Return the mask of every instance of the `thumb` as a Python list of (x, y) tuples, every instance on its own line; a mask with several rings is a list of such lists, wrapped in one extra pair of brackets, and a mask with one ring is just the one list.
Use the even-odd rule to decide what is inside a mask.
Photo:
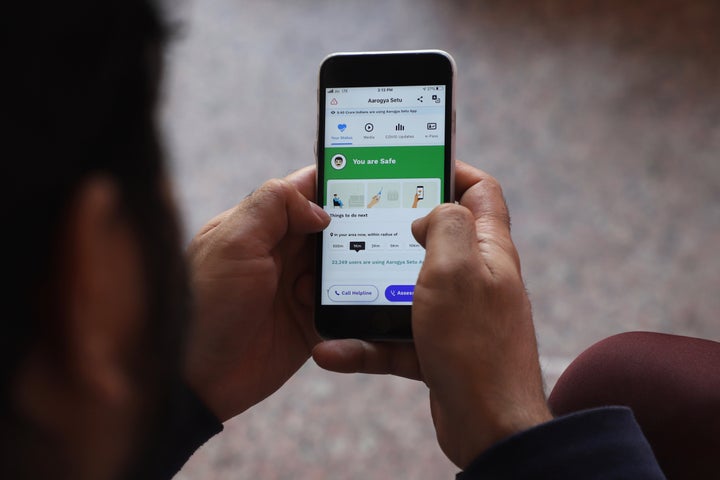
[(464, 206), (446, 203), (439, 206), (434, 209), (426, 216), (414, 221), (411, 227), (412, 232), (417, 241), (426, 249), (426, 255), (423, 266), (432, 269), (445, 265), (452, 271), (451, 265), (466, 262), (468, 255), (474, 253), (477, 247), (477, 240), (472, 212)]
[(329, 224), (330, 218), (322, 208), (308, 199), (287, 180), (274, 179), (266, 182), (238, 205), (226, 220), (225, 227), (234, 230), (233, 238), (241, 238), (246, 242), (245, 247), (252, 251), (254, 246), (267, 250), (274, 248), (287, 234), (309, 234), (321, 231)]
[(448, 344), (435, 340), (450, 335), (456, 335), (458, 328), (468, 328), (459, 324), (468, 317), (465, 313), (478, 301), (478, 286), (483, 284), (489, 273), (487, 266), (481, 260), (478, 250), (473, 214), (468, 209), (460, 205), (444, 204), (435, 208), (426, 216), (412, 223), (412, 231), (416, 238), (426, 249), (426, 255), (417, 279), (413, 304), (413, 330), (418, 353), (427, 353)]

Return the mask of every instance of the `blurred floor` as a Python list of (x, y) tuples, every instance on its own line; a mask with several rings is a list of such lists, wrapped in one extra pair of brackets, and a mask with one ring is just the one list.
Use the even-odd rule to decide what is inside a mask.
[[(317, 66), (331, 51), (442, 48), (454, 55), (458, 66), (457, 156), (493, 174), (502, 182), (513, 218), (513, 228), (533, 306), (548, 390), (567, 363), (590, 344), (616, 332), (641, 329), (720, 339), (720, 120), (720, 6), (716, 1), (642, 0), (634, 2), (577, 0), (455, 1), (364, 1), (194, 0), (175, 11), (179, 29), (168, 53), (164, 123), (188, 239), (212, 215), (232, 206), (265, 180), (314, 162)], [(344, 376), (321, 371), (311, 360), (290, 382), (267, 401), (227, 424), (226, 431), (201, 448), (175, 479), (317, 479), (452, 478), (457, 469), (442, 455), (435, 441), (424, 386), (391, 377)]]

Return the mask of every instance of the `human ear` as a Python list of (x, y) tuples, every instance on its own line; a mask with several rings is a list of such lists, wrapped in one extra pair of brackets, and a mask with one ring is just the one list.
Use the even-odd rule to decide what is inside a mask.
[(127, 217), (123, 212), (120, 195), (114, 183), (105, 178), (99, 177), (88, 180), (82, 188), (74, 207), (67, 233), (66, 247), (68, 263), (65, 268), (70, 287), (67, 308), (67, 341), (74, 353), (71, 365), (80, 380), (89, 388), (109, 400), (121, 401), (127, 393), (127, 357), (132, 354), (132, 349), (143, 322), (145, 285), (138, 239)]
[[(52, 326), (52, 335), (40, 331), (19, 371), (15, 392), (17, 404), (32, 421), (62, 440), (69, 457), (79, 459), (89, 471), (88, 478), (103, 478), (100, 471), (120, 464), (133, 434), (139, 405), (129, 359), (134, 356), (144, 320), (145, 306), (145, 286), (138, 238), (122, 208), (122, 201), (115, 183), (103, 177), (93, 177), (80, 186), (68, 210), (56, 250), (59, 262), (50, 288), (56, 291), (50, 296), (59, 298), (38, 322), (39, 326)], [(92, 460), (87, 458), (88, 451), (93, 451)]]

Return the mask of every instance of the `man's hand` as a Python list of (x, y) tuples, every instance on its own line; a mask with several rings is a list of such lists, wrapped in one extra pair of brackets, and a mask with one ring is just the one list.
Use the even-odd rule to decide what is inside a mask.
[(464, 468), (478, 455), (498, 440), (551, 419), (545, 400), (530, 305), (521, 275), (519, 258), (511, 238), (508, 212), (499, 184), (491, 176), (457, 161), (457, 188), (461, 205), (443, 204), (413, 224), (413, 234), (426, 249), (426, 256), (416, 284), (413, 302), (413, 346), (362, 342), (358, 340), (335, 340), (318, 344), (312, 352), (316, 362), (326, 369), (343, 372), (390, 373), (423, 380), (429, 388), (431, 409), (439, 443), (446, 455), (460, 468)]
[(188, 250), (193, 288), (197, 303), (196, 320), (190, 331), (186, 369), (190, 384), (222, 422), (229, 419), (272, 394), (308, 359), (312, 348), (320, 339), (315, 332), (312, 320), (312, 278), (314, 243), (311, 235), (324, 229), (330, 221), (329, 216), (309, 199), (315, 194), (315, 169), (307, 166), (282, 180), (269, 180), (234, 208), (219, 215), (204, 226), (193, 240)]

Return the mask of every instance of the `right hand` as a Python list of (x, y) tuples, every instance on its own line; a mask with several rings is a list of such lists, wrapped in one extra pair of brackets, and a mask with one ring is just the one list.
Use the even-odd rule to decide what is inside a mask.
[(397, 345), (349, 339), (323, 342), (314, 347), (313, 357), (322, 368), (343, 372), (390, 373), (424, 380), (430, 391), (431, 410), (439, 444), (444, 452), (458, 467), (463, 468), (494, 443), (510, 435), (552, 419), (544, 394), (530, 305), (521, 275), (519, 257), (511, 238), (508, 212), (498, 181), (483, 172), (461, 162), (457, 162), (457, 188), (461, 204), (443, 204), (412, 225), (413, 234), (426, 249), (426, 256), (416, 284), (412, 313), (414, 345)]

